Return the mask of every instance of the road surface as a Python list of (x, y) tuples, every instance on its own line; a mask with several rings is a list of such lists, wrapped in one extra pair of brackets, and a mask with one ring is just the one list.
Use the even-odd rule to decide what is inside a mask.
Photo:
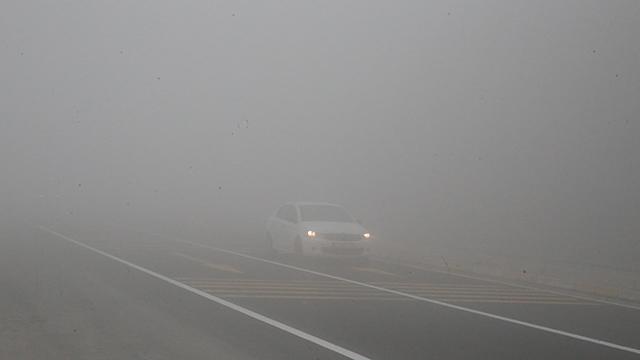
[(367, 264), (303, 259), (287, 257), (266, 258), (260, 240), (252, 246), (234, 244), (233, 239), (197, 238), (180, 239), (130, 228), (84, 230), (48, 224), (44, 227), (15, 224), (3, 227), (0, 239), (0, 359), (15, 359), (349, 359), (640, 359), (640, 310), (566, 295), (479, 280), (374, 260)]

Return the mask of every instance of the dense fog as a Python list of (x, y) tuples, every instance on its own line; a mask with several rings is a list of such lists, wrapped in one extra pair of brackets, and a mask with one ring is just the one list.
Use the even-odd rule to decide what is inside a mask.
[(82, 1), (5, 1), (0, 8), (0, 165), (0, 205), (4, 217), (53, 226), (84, 227), (112, 224), (182, 235), (192, 233), (212, 239), (235, 239), (248, 243), (262, 240), (265, 220), (283, 202), (301, 200), (342, 203), (374, 233), (376, 242), (418, 251), (473, 249), (486, 253), (573, 260), (627, 267), (640, 256), (640, 141), (640, 21), (640, 5), (635, 1), (575, 1), (556, 2), (508, 1), (475, 2), (375, 1), (187, 1), (86, 2)]

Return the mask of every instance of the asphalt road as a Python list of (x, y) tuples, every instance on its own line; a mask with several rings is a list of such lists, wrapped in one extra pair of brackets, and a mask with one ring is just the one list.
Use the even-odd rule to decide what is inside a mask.
[(355, 358), (390, 359), (640, 359), (640, 310), (538, 290), (466, 278), (403, 265), (372, 261), (368, 264), (313, 260), (289, 257), (265, 258), (260, 243), (234, 243), (233, 239), (194, 238), (180, 239), (132, 228), (84, 231), (68, 227), (37, 228), (26, 226), (3, 227), (0, 239), (0, 359), (209, 359), (213, 358), (262, 359), (328, 359)]

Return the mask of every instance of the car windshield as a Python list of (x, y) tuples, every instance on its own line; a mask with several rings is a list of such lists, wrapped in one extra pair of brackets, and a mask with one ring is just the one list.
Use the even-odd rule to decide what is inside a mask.
[(302, 221), (311, 221), (334, 222), (354, 222), (354, 219), (342, 208), (338, 206), (328, 205), (304, 205), (300, 206), (301, 214)]

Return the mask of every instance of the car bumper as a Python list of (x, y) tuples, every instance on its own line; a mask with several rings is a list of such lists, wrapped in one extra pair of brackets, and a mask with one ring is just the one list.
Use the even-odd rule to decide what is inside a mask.
[(322, 239), (309, 239), (303, 242), (303, 249), (305, 255), (321, 257), (349, 258), (368, 257), (371, 251), (370, 240), (352, 241), (333, 241)]

